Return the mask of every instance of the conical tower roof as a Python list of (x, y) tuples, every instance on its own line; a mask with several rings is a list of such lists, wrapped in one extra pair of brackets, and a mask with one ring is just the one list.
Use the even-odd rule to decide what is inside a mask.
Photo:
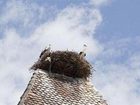
[[(54, 52), (54, 54), (52, 53), (47, 55), (46, 58), (49, 56), (51, 58), (51, 62), (47, 60), (45, 61), (41, 61), (41, 59), (32, 66), (35, 70), (33, 75), (24, 93), (21, 98), (20, 103), (19, 101), (18, 105), (107, 105), (106, 101), (103, 98), (95, 88), (91, 82), (88, 78), (90, 74), (88, 70), (90, 67), (89, 63), (85, 60), (80, 57), (78, 57), (78, 54), (71, 52)], [(67, 68), (72, 68), (68, 71), (64, 69), (69, 69)], [(68, 62), (65, 61), (66, 57), (68, 60)], [(79, 70), (84, 70), (83, 69), (87, 71), (81, 71)], [(54, 68), (51, 66), (55, 66)], [(71, 63), (72, 65), (68, 64)], [(57, 59), (57, 61), (54, 60)], [(56, 71), (59, 70), (59, 72)], [(69, 65), (70, 67), (67, 66)], [(76, 66), (71, 66), (74, 65)]]

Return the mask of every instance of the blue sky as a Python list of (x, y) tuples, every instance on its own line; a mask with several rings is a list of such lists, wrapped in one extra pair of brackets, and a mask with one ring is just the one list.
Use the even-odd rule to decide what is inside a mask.
[(112, 37), (112, 35), (119, 37), (129, 37), (127, 36), (131, 37), (138, 36), (139, 34), (139, 29), (140, 23), (138, 22), (140, 17), (139, 13), (138, 12), (139, 8), (140, 9), (139, 5), (140, 1), (136, 0), (130, 1), (132, 0), (115, 0), (115, 1), (111, 3), (112, 4), (108, 6), (104, 6), (101, 10), (102, 14), (104, 18), (104, 23), (100, 26), (98, 31), (97, 32), (101, 37), (103, 33), (104, 34), (109, 35), (108, 37)]
[(93, 66), (96, 71), (93, 73), (92, 82), (104, 97), (110, 105), (139, 105), (140, 93), (139, 87), (140, 85), (140, 39), (139, 32), (140, 22), (139, 5), (140, 1), (136, 0), (131, 1), (129, 0), (44, 0), (1, 0), (0, 3), (0, 71), (0, 81), (2, 84), (0, 87), (0, 105), (13, 105), (17, 104), (30, 79), (32, 75), (28, 70), (31, 65), (37, 60), (40, 53), (47, 45), (52, 44), (52, 50), (68, 50), (81, 51), (83, 44), (87, 44), (88, 47), (87, 52), (87, 59), (91, 62)]

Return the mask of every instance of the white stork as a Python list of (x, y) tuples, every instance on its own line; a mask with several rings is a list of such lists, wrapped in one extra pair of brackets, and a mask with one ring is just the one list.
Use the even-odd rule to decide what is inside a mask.
[(43, 50), (40, 56), (40, 61), (49, 61), (50, 65), (49, 66), (49, 75), (51, 71), (51, 56), (50, 58), (51, 50), (51, 46), (50, 43), (48, 48), (45, 48), (44, 52)]
[(86, 56), (86, 53), (85, 52), (87, 48), (87, 45), (85, 44), (83, 45), (83, 49), (79, 54), (80, 58), (82, 58)]
[(35, 64), (29, 69), (34, 69), (35, 71), (38, 67), (37, 66), (41, 64), (43, 60), (44, 61), (49, 61), (50, 63), (50, 70), (51, 68), (51, 59), (50, 55), (51, 51), (51, 45), (49, 43), (49, 47), (44, 49), (41, 53), (37, 62), (35, 62)]
[(41, 53), (39, 57), (42, 58), (45, 53), (50, 53), (51, 51), (51, 46), (50, 43), (48, 48), (46, 47)]
[[(41, 61), (45, 61), (43, 60), (47, 61), (46, 58), (50, 57), (51, 49), (51, 45), (49, 43), (49, 47), (44, 49), (41, 53), (39, 57), (40, 57), (39, 60)], [(49, 55), (49, 56), (48, 57), (48, 55)], [(50, 61), (50, 60), (49, 59), (49, 61)]]

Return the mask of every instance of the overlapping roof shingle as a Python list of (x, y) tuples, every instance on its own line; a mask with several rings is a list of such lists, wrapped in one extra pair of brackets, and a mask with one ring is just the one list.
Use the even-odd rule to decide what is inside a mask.
[(89, 81), (82, 79), (73, 79), (73, 78), (58, 74), (51, 73), (51, 74), (47, 72), (40, 69), (36, 70), (38, 71), (35, 71), (27, 87), (27, 88), (22, 96), (20, 101), (18, 105), (107, 105), (106, 101), (103, 98), (95, 88), (90, 81)]

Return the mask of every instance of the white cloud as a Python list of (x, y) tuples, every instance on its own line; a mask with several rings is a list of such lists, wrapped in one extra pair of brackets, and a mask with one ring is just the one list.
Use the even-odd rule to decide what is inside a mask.
[[(29, 78), (29, 74), (30, 75), (27, 70), (28, 68), (28, 63), (30, 62), (30, 58), (32, 58), (27, 54), (32, 52), (28, 49), (30, 48), (28, 47), (26, 47), (26, 42), (25, 40), (20, 38), (16, 31), (12, 29), (13, 30), (7, 30), (4, 38), (0, 40), (0, 60), (0, 69), (1, 67), (0, 76), (0, 81), (2, 84), (0, 87), (0, 99), (1, 105), (13, 105), (17, 103), (18, 102), (22, 92), (24, 92), (20, 90), (22, 89), (26, 86), (21, 87), (21, 86), (20, 82), (24, 84), (24, 86)], [(29, 50), (27, 53), (24, 52), (27, 50)], [(16, 82), (19, 81), (18, 83)]]
[[(136, 89), (138, 89), (138, 81), (136, 80), (140, 79), (140, 73), (139, 68), (135, 69), (133, 69), (127, 65), (112, 64), (106, 65), (102, 64), (100, 68), (104, 69), (107, 73), (103, 72), (100, 72), (96, 74), (96, 78), (95, 79), (96, 81), (96, 82), (104, 95), (108, 101), (109, 104), (112, 105), (133, 105), (137, 105), (139, 104), (139, 100), (140, 96), (139, 93), (137, 93)], [(99, 80), (96, 79), (97, 78), (99, 79), (100, 76), (101, 80)], [(98, 84), (99, 83), (101, 84)]]
[(50, 8), (47, 6), (41, 6), (35, 2), (28, 1), (22, 0), (19, 1), (15, 0), (10, 0), (6, 2), (4, 7), (2, 7), (2, 12), (0, 14), (0, 21), (1, 19), (0, 24), (1, 28), (17, 27), (21, 27), (17, 30), (23, 30), (23, 34), (26, 31), (33, 29), (31, 28), (37, 27), (42, 20), (46, 20), (48, 19), (47, 15), (49, 15), (55, 13), (55, 11), (51, 13), (48, 11), (52, 11), (53, 9), (53, 7), (50, 7)]
[(0, 24), (4, 25), (5, 24), (6, 24), (11, 21), (19, 20), (23, 20), (26, 21), (23, 19), (28, 19), (29, 17), (26, 18), (27, 14), (26, 16), (26, 7), (21, 3), (23, 2), (17, 2), (14, 0), (11, 1), (13, 2), (8, 2), (6, 3), (6, 7), (4, 9), (2, 14), (1, 15), (0, 20), (1, 18)]
[[(110, 44), (106, 44), (105, 43), (106, 47), (100, 56), (102, 58), (96, 61), (96, 66), (95, 66), (97, 70), (95, 73), (94, 80), (96, 81), (96, 85), (102, 92), (108, 101), (109, 104), (112, 105), (138, 105), (139, 103), (140, 95), (139, 91), (140, 79), (140, 55), (138, 52), (131, 48), (133, 46), (134, 48), (133, 42), (138, 43), (137, 40), (138, 42), (137, 38), (126, 38), (124, 39), (114, 40), (110, 42), (107, 42)], [(113, 58), (114, 56), (118, 59), (120, 57), (124, 57), (118, 62), (114, 62), (116, 61), (113, 61), (117, 59)], [(136, 53), (131, 53), (130, 48)], [(114, 53), (110, 55), (110, 51)], [(128, 56), (126, 59), (125, 56)], [(125, 54), (124, 52), (125, 49)], [(106, 56), (105, 58), (103, 57)], [(111, 61), (106, 61), (109, 60)]]
[(90, 0), (90, 3), (97, 7), (99, 7), (103, 5), (105, 5), (111, 2), (111, 0)]
[(36, 29), (32, 36), (31, 37), (32, 41), (37, 41), (35, 42), (41, 45), (41, 46), (45, 46), (49, 44), (49, 43), (52, 44), (52, 48), (53, 48), (56, 50), (64, 50), (68, 49), (73, 50), (80, 51), (83, 44), (87, 44), (88, 46), (88, 52), (93, 55), (96, 55), (101, 49), (101, 47), (97, 41), (91, 36), (94, 34), (95, 30), (100, 23), (101, 23), (102, 19), (100, 12), (98, 10), (94, 9), (92, 11), (88, 9), (86, 9), (82, 7), (68, 7), (59, 13), (57, 17), (52, 21), (45, 23)]

